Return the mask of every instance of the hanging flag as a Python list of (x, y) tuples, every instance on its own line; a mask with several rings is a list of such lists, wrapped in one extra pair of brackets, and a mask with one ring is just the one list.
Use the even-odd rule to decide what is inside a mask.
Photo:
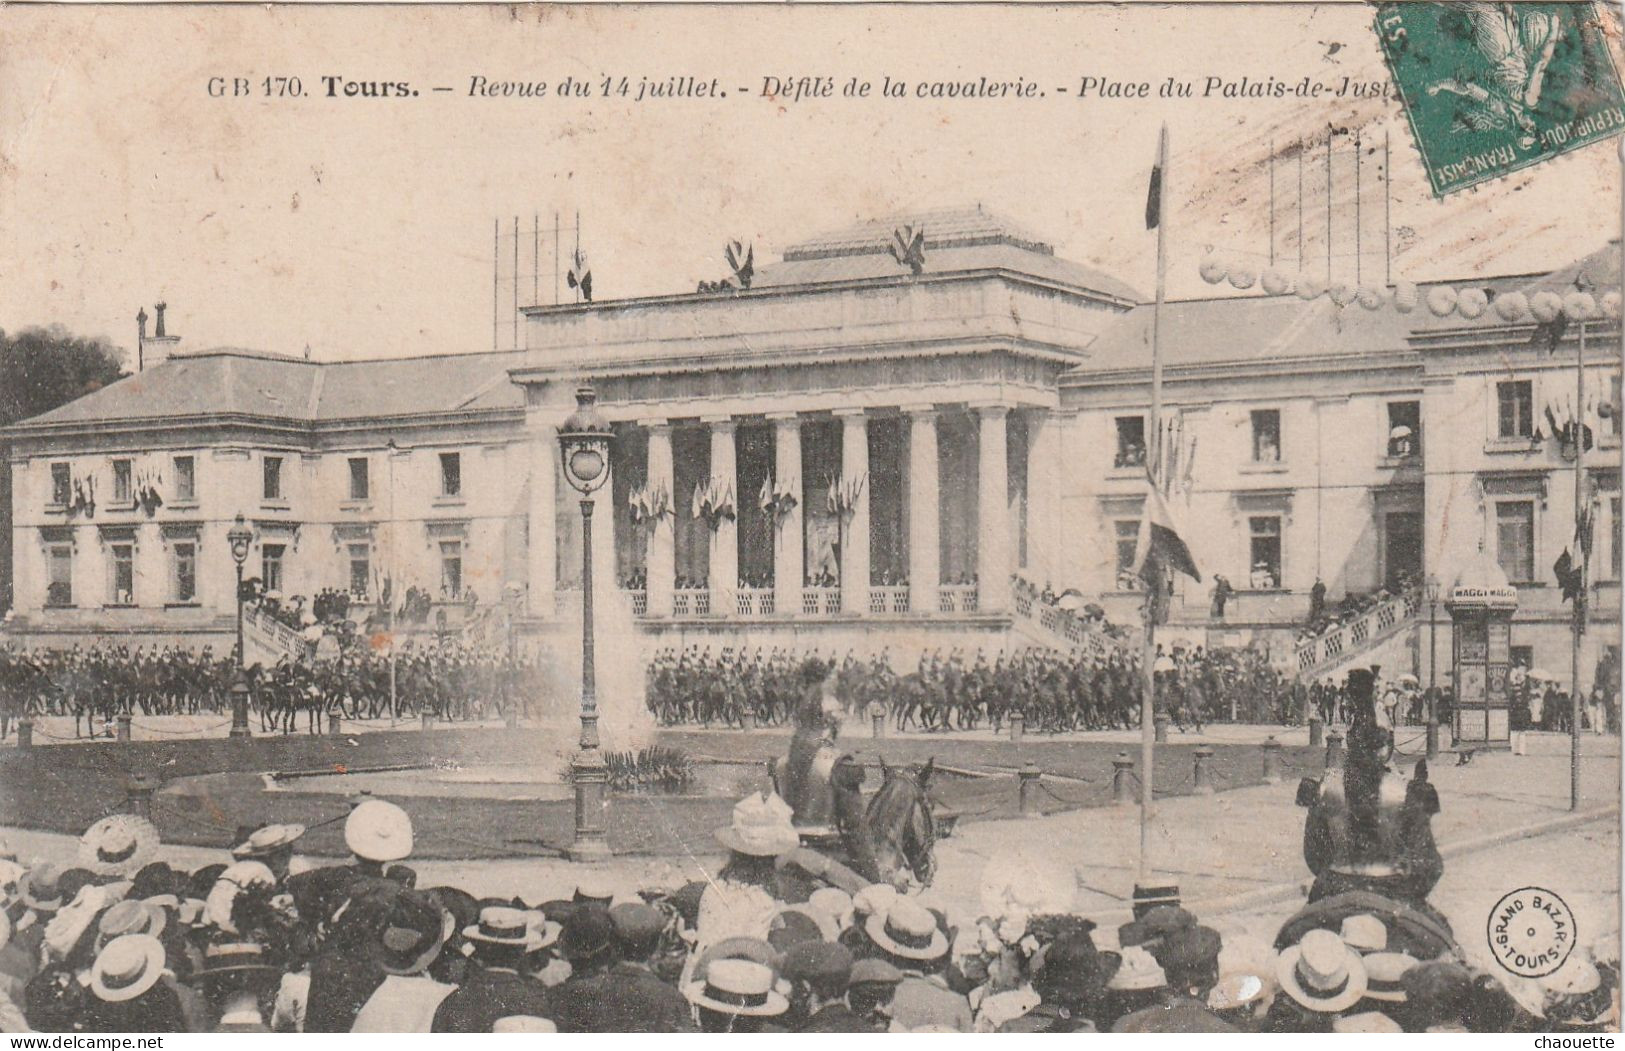
[(1160, 579), (1170, 572), (1182, 573), (1200, 582), (1202, 577), (1188, 545), (1181, 535), (1162, 492), (1148, 480), (1145, 508), (1140, 527), (1133, 572), (1144, 579)]
[(1584, 591), (1584, 573), (1580, 566), (1575, 564), (1571, 557), (1570, 549), (1566, 547), (1553, 566), (1555, 576), (1561, 588), (1564, 602), (1573, 601), (1577, 603), (1583, 601)]
[(1156, 229), (1160, 224), (1162, 216), (1162, 184), (1167, 152), (1167, 132), (1165, 124), (1160, 131), (1157, 157), (1150, 175), (1146, 211), (1146, 230)]

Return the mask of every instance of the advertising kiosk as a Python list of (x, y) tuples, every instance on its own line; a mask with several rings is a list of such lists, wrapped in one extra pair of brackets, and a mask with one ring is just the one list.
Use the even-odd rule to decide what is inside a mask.
[(1518, 604), (1518, 594), (1495, 559), (1482, 549), (1457, 578), (1445, 604), (1453, 623), (1452, 678), (1454, 688), (1453, 731), (1458, 747), (1510, 747), (1510, 713), (1511, 621)]

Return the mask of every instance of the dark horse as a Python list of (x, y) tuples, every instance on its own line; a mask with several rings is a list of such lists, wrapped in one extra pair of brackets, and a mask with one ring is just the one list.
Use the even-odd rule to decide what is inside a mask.
[(869, 882), (891, 883), (905, 869), (923, 885), (929, 885), (935, 873), (934, 847), (937, 834), (928, 787), (934, 771), (934, 758), (919, 766), (908, 768), (891, 767), (881, 760), (882, 784), (865, 804), (862, 793), (863, 768), (850, 760), (838, 764), (832, 783), (837, 840), (811, 844)]

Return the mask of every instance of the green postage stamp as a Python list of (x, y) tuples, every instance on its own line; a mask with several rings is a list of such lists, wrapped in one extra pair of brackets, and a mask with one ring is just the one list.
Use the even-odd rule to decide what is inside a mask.
[(1625, 96), (1601, 19), (1608, 17), (1591, 2), (1525, 3), (1470, 2), (1466, 3), (1392, 2), (1380, 5), (1375, 25), (1394, 81), (1404, 106), (1436, 197), (1522, 169), (1625, 131)]

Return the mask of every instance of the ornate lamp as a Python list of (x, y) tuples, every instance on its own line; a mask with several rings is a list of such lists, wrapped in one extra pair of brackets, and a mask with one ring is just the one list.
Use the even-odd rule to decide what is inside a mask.
[(230, 689), (232, 704), (232, 725), (228, 735), (233, 738), (246, 738), (250, 736), (247, 714), (248, 689), (244, 674), (245, 655), (243, 627), (243, 570), (254, 536), (252, 529), (247, 526), (243, 515), (239, 513), (227, 535), (228, 544), (236, 569), (236, 651), (237, 677)]
[(600, 860), (610, 856), (604, 817), (608, 773), (600, 748), (597, 725), (593, 625), (592, 532), (593, 495), (609, 477), (612, 428), (596, 407), (596, 392), (589, 386), (577, 390), (577, 408), (557, 430), (564, 473), (569, 485), (581, 494), (582, 532), (582, 680), (580, 749), (572, 764), (575, 799), (575, 838), (568, 855), (574, 860)]

